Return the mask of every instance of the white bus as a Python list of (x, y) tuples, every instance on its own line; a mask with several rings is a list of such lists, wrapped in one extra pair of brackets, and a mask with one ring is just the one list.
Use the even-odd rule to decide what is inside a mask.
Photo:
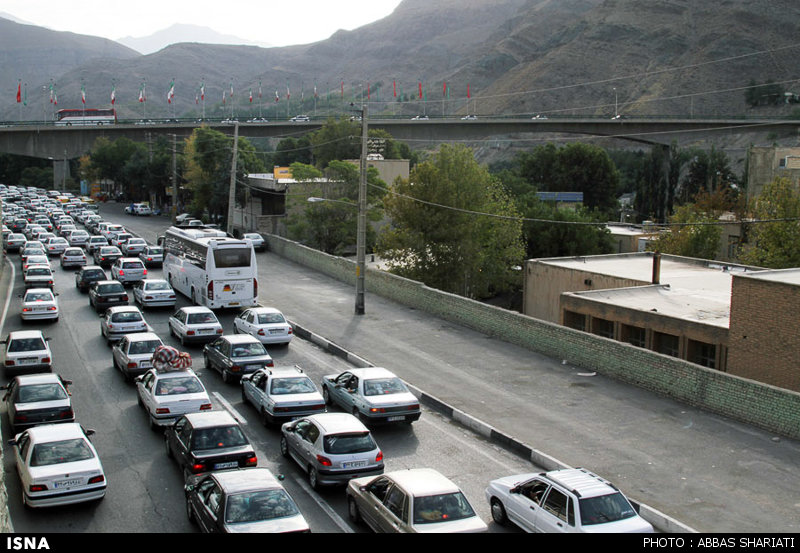
[(223, 231), (212, 229), (182, 229), (171, 226), (165, 233), (163, 242), (164, 252), (163, 270), (165, 277), (175, 290), (190, 298), (196, 304), (206, 306), (211, 309), (256, 306), (258, 293), (256, 256), (251, 242), (228, 237)]
[(115, 109), (111, 108), (85, 108), (81, 109), (61, 109), (56, 113), (55, 126), (88, 125), (96, 126), (108, 125), (117, 123), (117, 115)]

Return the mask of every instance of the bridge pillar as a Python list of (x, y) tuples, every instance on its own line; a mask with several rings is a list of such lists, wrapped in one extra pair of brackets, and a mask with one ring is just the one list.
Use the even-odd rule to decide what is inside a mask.
[(65, 191), (67, 178), (70, 176), (69, 163), (67, 159), (53, 159), (53, 189), (56, 190)]

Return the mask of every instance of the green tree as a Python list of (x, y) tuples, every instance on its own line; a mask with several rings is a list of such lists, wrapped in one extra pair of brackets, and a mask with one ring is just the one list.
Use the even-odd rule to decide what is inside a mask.
[(761, 222), (748, 225), (747, 242), (739, 256), (742, 263), (771, 268), (800, 267), (800, 194), (795, 186), (787, 178), (779, 178), (763, 188), (759, 196), (752, 200), (750, 210), (752, 219), (773, 222)]
[(519, 273), (513, 269), (521, 264), (524, 255), (520, 217), (513, 202), (502, 186), (486, 169), (477, 163), (471, 150), (461, 145), (442, 145), (438, 153), (415, 167), (408, 180), (397, 180), (393, 194), (388, 194), (384, 200), (386, 211), (392, 222), (392, 227), (381, 234), (377, 250), (389, 263), (391, 272), (420, 281), (435, 288), (476, 298), (486, 298), (518, 285)]
[(720, 245), (721, 229), (718, 224), (719, 220), (717, 216), (701, 210), (694, 204), (686, 204), (676, 208), (675, 212), (670, 218), (671, 228), (657, 237), (649, 246), (649, 250), (676, 255), (713, 260), (716, 256)]

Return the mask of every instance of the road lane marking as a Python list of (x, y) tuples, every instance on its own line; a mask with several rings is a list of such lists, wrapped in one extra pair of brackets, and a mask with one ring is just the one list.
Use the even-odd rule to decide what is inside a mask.
[(245, 417), (240, 414), (219, 392), (214, 391), (212, 394), (234, 418), (238, 422), (243, 425), (247, 425), (248, 423)]

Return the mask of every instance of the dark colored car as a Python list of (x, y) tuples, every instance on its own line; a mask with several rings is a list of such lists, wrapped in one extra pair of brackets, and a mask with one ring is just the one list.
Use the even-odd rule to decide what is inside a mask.
[(206, 473), (190, 477), (185, 486), (187, 512), (189, 519), (197, 524), (202, 532), (211, 533), (269, 533), (310, 532), (309, 527), (294, 501), (285, 490), (278, 479), (267, 468), (250, 468)]
[(96, 249), (93, 254), (95, 264), (96, 264), (102, 267), (110, 267), (115, 261), (123, 256), (123, 255), (120, 249), (114, 246), (102, 246)]
[(103, 268), (97, 265), (85, 265), (76, 273), (75, 280), (76, 287), (82, 292), (84, 292), (88, 290), (92, 283), (103, 280), (108, 280), (108, 277)]
[(6, 385), (0, 388), (6, 392), (3, 397), (7, 407), (7, 414), (13, 435), (29, 427), (39, 424), (46, 424), (60, 422), (71, 422), (75, 420), (68, 387), (72, 382), (52, 373), (22, 375), (14, 378)]
[(274, 366), (273, 360), (262, 343), (258, 339), (246, 334), (238, 334), (227, 336), (222, 336), (205, 345), (203, 351), (205, 368), (219, 371), (222, 375), (224, 383), (234, 380), (238, 381), (242, 375), (252, 373), (261, 368)]
[(122, 283), (114, 280), (101, 280), (91, 284), (89, 288), (89, 304), (98, 312), (113, 306), (128, 304), (128, 295)]
[(165, 428), (165, 442), (166, 452), (169, 457), (174, 458), (186, 477), (197, 473), (235, 468), (254, 467), (258, 464), (255, 451), (236, 420), (226, 411), (219, 410), (187, 414), (177, 419), (174, 424)]

